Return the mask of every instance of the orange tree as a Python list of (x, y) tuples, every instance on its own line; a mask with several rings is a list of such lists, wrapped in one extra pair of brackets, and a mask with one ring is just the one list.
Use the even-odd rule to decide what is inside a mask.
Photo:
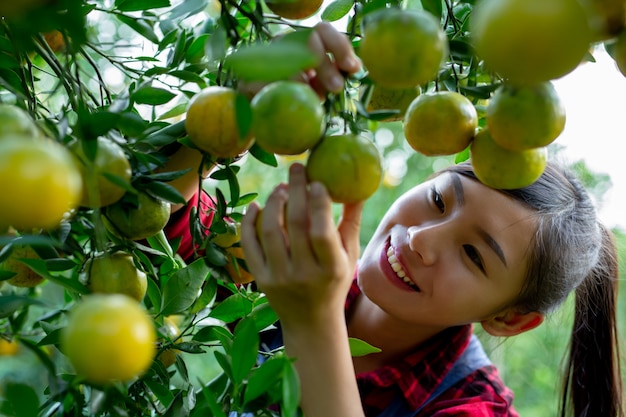
[[(525, 44), (537, 53), (542, 43), (513, 39), (514, 48), (503, 45), (497, 31), (507, 24), (494, 24), (485, 11), (479, 21), (481, 32), (497, 34), (474, 40), (470, 15), (487, 0), (424, 0), (412, 2), (410, 13), (392, 13), (391, 24), (383, 9), (408, 8), (403, 2), (388, 0), (337, 0), (322, 4), (308, 0), (287, 1), (290, 13), (281, 13), (281, 1), (243, 0), (32, 0), (0, 3), (0, 100), (2, 104), (1, 149), (35, 149), (0, 153), (0, 214), (0, 341), (11, 348), (6, 360), (27, 361), (37, 371), (3, 375), (0, 384), (0, 415), (25, 417), (41, 415), (180, 416), (279, 415), (298, 415), (298, 382), (290, 360), (282, 351), (260, 352), (260, 339), (277, 318), (265, 298), (255, 287), (241, 257), (236, 228), (246, 204), (260, 196), (257, 192), (243, 193), (239, 182), (242, 165), (258, 162), (268, 171), (278, 166), (281, 159), (254, 142), (250, 86), (291, 79), (318, 63), (306, 43), (314, 22), (328, 20), (349, 37), (358, 53), (365, 41), (364, 71), (348, 78), (341, 94), (328, 94), (319, 101), (324, 113), (323, 138), (358, 134), (368, 141), (377, 136), (364, 134), (403, 113), (408, 104), (386, 102), (384, 108), (368, 106), (377, 86), (414, 91), (415, 97), (444, 90), (463, 94), (477, 109), (478, 129), (485, 129), (485, 103), (500, 86), (511, 81), (496, 72), (500, 61), (486, 62), (471, 47), (478, 42), (490, 60)], [(218, 185), (211, 193), (213, 222), (202, 223), (200, 202), (185, 212), (195, 251), (184, 260), (179, 254), (180, 238), (168, 238), (162, 230), (168, 207), (178, 208), (188, 202), (183, 184), (191, 180), (197, 193), (208, 193), (201, 178), (207, 174)], [(116, 279), (145, 274), (148, 288), (141, 302), (118, 294), (94, 294), (88, 271), (93, 260), (117, 253), (128, 261), (124, 270), (110, 271)], [(623, 29), (623, 1), (608, 10), (587, 0), (584, 9), (595, 30), (587, 42), (613, 42)], [(392, 151), (402, 149), (409, 161), (417, 155), (406, 142), (389, 146), (372, 139), (382, 152), (383, 184), (392, 188)], [(516, 18), (516, 27), (533, 27), (533, 18), (558, 24), (558, 16), (544, 16), (540, 6), (526, 10), (525, 23)], [(525, 85), (523, 65), (543, 68), (544, 62), (526, 62), (514, 57), (503, 61), (520, 68), (513, 82)], [(233, 138), (238, 151), (213, 154), (206, 142), (216, 138), (222, 146)], [(131, 227), (150, 230), (149, 236), (127, 236), (119, 225), (132, 220)], [(20, 272), (39, 276), (29, 287), (10, 284)], [(82, 333), (65, 330), (87, 318), (94, 323)], [(108, 161), (101, 161), (100, 143), (115, 144)], [(561, 0), (562, 7), (579, 14), (577, 0)], [(468, 159), (471, 146), (449, 158), (454, 162)], [(371, 348), (353, 340), (354, 355), (366, 353)], [(120, 323), (109, 337), (96, 330), (116, 322)], [(50, 163), (52, 149), (64, 163), (59, 168)], [(174, 335), (165, 330), (172, 320), (178, 328)], [(389, 86), (388, 80), (404, 80), (399, 87)], [(374, 190), (368, 190), (357, 198), (368, 198)], [(64, 211), (44, 216), (60, 206)], [(27, 258), (22, 248), (33, 249)], [(123, 363), (134, 363), (132, 372)], [(410, 43), (402, 34), (411, 32)]]

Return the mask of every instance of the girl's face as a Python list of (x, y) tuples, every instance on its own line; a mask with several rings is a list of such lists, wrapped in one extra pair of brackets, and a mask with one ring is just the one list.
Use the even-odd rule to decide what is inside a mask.
[(358, 282), (365, 296), (391, 316), (405, 322), (443, 328), (486, 320), (500, 313), (513, 302), (521, 290), (527, 269), (531, 241), (536, 229), (536, 222), (532, 210), (512, 199), (471, 179), (455, 173), (444, 173), (406, 192), (389, 209), (363, 253), (359, 265)]

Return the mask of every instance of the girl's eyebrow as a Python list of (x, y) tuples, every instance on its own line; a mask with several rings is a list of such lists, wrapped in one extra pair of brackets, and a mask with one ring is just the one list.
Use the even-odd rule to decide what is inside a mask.
[[(501, 247), (492, 236), (483, 229), (479, 227), (478, 232), (481, 237), (486, 244), (492, 249), (504, 265), (506, 268), (507, 262)], [(464, 196), (464, 189), (459, 175), (452, 175), (451, 178), (454, 191), (458, 206), (461, 207), (463, 206), (465, 201)]]

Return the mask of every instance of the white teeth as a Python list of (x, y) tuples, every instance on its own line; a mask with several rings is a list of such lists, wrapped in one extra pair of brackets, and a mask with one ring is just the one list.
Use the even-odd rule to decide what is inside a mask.
[(403, 280), (407, 284), (412, 287), (416, 287), (414, 283), (406, 276), (406, 274), (394, 253), (392, 247), (389, 247), (387, 253), (388, 261), (391, 267), (396, 273), (397, 276)]

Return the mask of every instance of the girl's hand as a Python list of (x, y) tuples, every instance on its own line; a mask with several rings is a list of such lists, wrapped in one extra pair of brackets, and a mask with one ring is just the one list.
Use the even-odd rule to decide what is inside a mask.
[[(307, 83), (323, 98), (329, 92), (338, 93), (343, 89), (346, 75), (353, 74), (361, 70), (361, 63), (354, 51), (348, 37), (338, 31), (329, 22), (320, 22), (314, 28), (308, 42), (309, 47), (318, 57), (319, 65), (315, 68), (310, 69), (299, 75), (296, 80)], [(253, 82), (248, 83), (240, 82), (238, 86), (238, 91), (251, 98), (267, 83)]]
[(313, 323), (323, 323), (330, 318), (343, 320), (345, 298), (354, 274), (359, 253), (359, 228), (363, 203), (344, 206), (343, 216), (338, 227), (333, 223), (332, 202), (324, 187), (318, 183), (307, 185), (304, 167), (300, 164), (293, 164), (290, 169), (289, 184), (278, 185), (268, 199), (263, 213), (258, 236), (256, 223), (260, 209), (256, 204), (252, 204), (242, 222), (242, 245), (247, 263), (259, 287), (267, 296), (284, 327), (303, 327), (314, 328)]

